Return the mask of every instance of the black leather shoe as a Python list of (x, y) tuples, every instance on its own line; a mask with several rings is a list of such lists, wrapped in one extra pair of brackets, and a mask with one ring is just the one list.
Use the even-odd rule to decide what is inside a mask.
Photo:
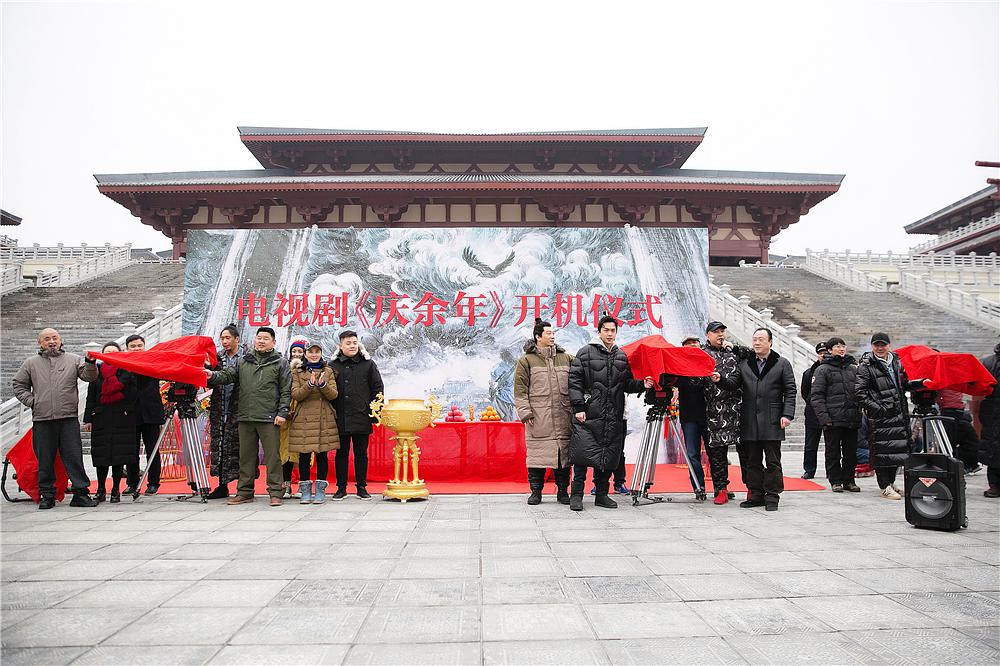
[(41, 510), (52, 509), (55, 505), (55, 499), (50, 497), (42, 497), (39, 502), (38, 509)]
[(109, 503), (120, 503), (121, 499), (121, 494), (116, 490), (112, 490), (110, 496)]
[(802, 474), (800, 478), (805, 479), (813, 479), (815, 475), (815, 474), (811, 472), (806, 472)]
[(542, 496), (542, 492), (541, 487), (537, 489), (532, 489), (530, 494), (527, 500), (527, 505), (537, 505), (541, 503)]
[(570, 496), (569, 505), (570, 509), (574, 511), (583, 511), (583, 496), (574, 494)]
[(157, 494), (158, 492), (159, 485), (147, 485), (147, 487), (143, 494), (147, 496), (152, 496)]
[(598, 495), (595, 499), (595, 506), (610, 509), (616, 509), (618, 506), (617, 502), (616, 502), (607, 495)]
[(94, 500), (98, 503), (104, 502), (106, 499), (106, 491), (103, 487), (96, 492), (94, 496)]
[(566, 489), (559, 489), (557, 492), (557, 502), (563, 505), (570, 505), (570, 497)]
[(70, 505), (72, 507), (91, 508), (97, 506), (97, 502), (94, 501), (87, 492), (75, 493)]
[(756, 507), (765, 506), (765, 502), (760, 500), (746, 500), (739, 504), (740, 508), (751, 508)]
[(778, 504), (776, 503), (767, 503), (765, 506), (765, 510), (769, 512), (778, 510)]
[(137, 488), (131, 485), (127, 485), (123, 492), (126, 495), (132, 495), (136, 493), (137, 492)]

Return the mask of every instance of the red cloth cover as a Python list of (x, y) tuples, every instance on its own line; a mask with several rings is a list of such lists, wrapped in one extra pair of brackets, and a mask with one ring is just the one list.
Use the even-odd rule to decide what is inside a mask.
[(216, 351), (213, 339), (206, 336), (185, 336), (157, 344), (147, 350), (131, 352), (112, 352), (108, 354), (89, 352), (90, 357), (114, 364), (115, 366), (147, 377), (190, 384), (205, 388), (207, 381), (205, 370), (206, 354), (211, 365), (216, 365)]
[(622, 350), (627, 356), (634, 378), (652, 377), (656, 382), (662, 373), (690, 377), (702, 377), (711, 375), (715, 368), (714, 359), (699, 347), (676, 347), (659, 335), (651, 335), (624, 346)]
[[(435, 428), (428, 427), (418, 433), (417, 445), (421, 452), (419, 471), (421, 478), (441, 482), (494, 481), (526, 482), (526, 451), (524, 425), (518, 422), (436, 422)], [(383, 426), (375, 426), (369, 448), (369, 480), (379, 482), (391, 479), (393, 472), (394, 432)]]
[(990, 394), (996, 382), (992, 375), (974, 355), (966, 353), (938, 352), (923, 345), (909, 345), (894, 351), (900, 358), (902, 364), (910, 380), (926, 379), (925, 388), (932, 390), (949, 389), (974, 396), (985, 396)]
[[(17, 477), (16, 482), (19, 488), (37, 504), (40, 499), (37, 477), (38, 473), (38, 466), (32, 443), (32, 431), (30, 428), (21, 438), (7, 453), (5, 457), (12, 465)], [(57, 454), (55, 462), (55, 488), (57, 501), (63, 500), (68, 482), (68, 478), (61, 460)]]

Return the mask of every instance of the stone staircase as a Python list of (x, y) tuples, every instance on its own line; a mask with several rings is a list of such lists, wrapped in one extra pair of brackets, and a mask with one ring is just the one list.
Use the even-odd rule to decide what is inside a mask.
[(62, 335), (66, 350), (81, 354), (85, 344), (93, 340), (101, 344), (122, 336), (121, 323), (130, 322), (139, 325), (153, 318), (153, 307), (171, 308), (182, 300), (184, 280), (184, 264), (135, 264), (86, 283), (71, 287), (47, 288), (31, 288), (3, 297), (0, 303), (0, 398), (4, 401), (12, 396), (11, 379), (25, 358), (37, 351), (37, 332), (47, 326), (56, 327)]
[(801, 269), (766, 269), (727, 267), (712, 267), (710, 271), (715, 285), (728, 284), (734, 296), (748, 295), (755, 309), (772, 308), (774, 321), (782, 324), (795, 323), (801, 327), (800, 336), (811, 344), (826, 340), (834, 334), (844, 338), (852, 355), (869, 349), (871, 333), (882, 330), (890, 335), (893, 348), (911, 344), (924, 344), (946, 351), (974, 353), (978, 357), (990, 354), (997, 341), (997, 332), (895, 293), (861, 292), (842, 286)]

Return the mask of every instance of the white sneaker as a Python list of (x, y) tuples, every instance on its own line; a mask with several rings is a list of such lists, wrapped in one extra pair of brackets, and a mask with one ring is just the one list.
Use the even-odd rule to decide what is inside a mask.
[(893, 484), (890, 484), (892, 489), (898, 494), (902, 494), (902, 493), (898, 486), (895, 485), (895, 483), (891, 483)]
[(895, 489), (892, 484), (881, 490), (881, 497), (886, 499), (895, 500), (900, 500), (902, 497)]

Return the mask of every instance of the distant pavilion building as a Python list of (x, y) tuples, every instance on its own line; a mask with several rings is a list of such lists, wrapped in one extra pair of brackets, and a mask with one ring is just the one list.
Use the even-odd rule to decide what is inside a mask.
[(184, 256), (188, 229), (281, 229), (311, 226), (326, 227), (600, 227), (630, 225), (656, 227), (699, 227), (708, 229), (710, 264), (733, 265), (741, 260), (767, 262), (771, 239), (841, 187), (842, 175), (701, 170), (681, 168), (704, 138), (706, 128), (470, 134), (240, 127), (240, 139), (264, 168), (257, 170), (96, 175), (99, 191), (127, 208), (135, 216), (172, 239), (174, 257)]
[(933, 252), (942, 252), (959, 254), (1000, 252), (1000, 201), (997, 197), (997, 187), (992, 185), (955, 202), (938, 211), (904, 227), (905, 231), (912, 234), (934, 234), (938, 236), (912, 248), (911, 252), (922, 254)]

